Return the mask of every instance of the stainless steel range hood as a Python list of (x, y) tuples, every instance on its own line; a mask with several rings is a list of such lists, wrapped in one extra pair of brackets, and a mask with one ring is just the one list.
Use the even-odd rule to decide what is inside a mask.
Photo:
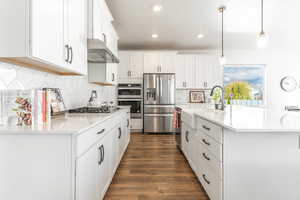
[(88, 39), (88, 62), (95, 63), (119, 63), (119, 59), (115, 56), (107, 46), (106, 43), (98, 39)]

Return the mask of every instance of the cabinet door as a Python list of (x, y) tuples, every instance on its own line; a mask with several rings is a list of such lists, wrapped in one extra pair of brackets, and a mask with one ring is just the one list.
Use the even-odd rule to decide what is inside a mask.
[(159, 54), (156, 52), (145, 52), (144, 55), (144, 73), (159, 73), (160, 69), (160, 63)]
[(119, 152), (119, 127), (121, 126), (118, 126), (111, 131), (112, 139), (112, 148), (113, 146), (112, 154), (112, 160), (111, 175), (113, 176), (119, 164), (120, 159)]
[(188, 150), (189, 140), (189, 132), (187, 127), (184, 122), (183, 124), (182, 122), (182, 129), (181, 138), (181, 142), (182, 150), (184, 154), (187, 159), (189, 158)]
[(195, 77), (196, 79), (195, 72), (195, 55), (185, 55), (185, 72), (186, 70), (185, 76), (186, 84), (186, 88), (195, 88)]
[(69, 4), (68, 11), (69, 15), (68, 26), (68, 43), (70, 46), (70, 69), (85, 75), (87, 74), (87, 40), (86, 19), (87, 19), (86, 14), (87, 5), (85, 0), (68, 0), (68, 6)]
[(183, 55), (177, 55), (176, 58), (175, 73), (176, 71), (176, 88), (179, 89), (184, 89), (185, 87), (186, 77), (185, 60), (185, 56)]
[(97, 189), (98, 191), (97, 182), (97, 163), (100, 159), (100, 152), (95, 144), (91, 149), (79, 158), (77, 159), (76, 164), (76, 199), (79, 200), (98, 200), (97, 195)]
[(161, 71), (159, 72), (164, 73), (175, 73), (175, 60), (176, 56), (175, 52), (164, 52), (160, 53), (160, 61)]
[(60, 0), (45, 1), (35, 0), (31, 0), (31, 32), (30, 30), (31, 38), (31, 56), (48, 62), (57, 65), (61, 66), (65, 66), (66, 64), (64, 60), (65, 59), (64, 38), (64, 1)]
[(130, 77), (135, 78), (141, 78), (143, 77), (144, 69), (144, 56), (143, 52), (131, 52), (130, 55)]
[(130, 58), (131, 53), (127, 51), (120, 51), (119, 54), (120, 64), (119, 62), (118, 69), (118, 77), (122, 79), (123, 78), (128, 78), (130, 75), (130, 66), (131, 58), (130, 60), (131, 56)]
[(118, 84), (117, 83), (118, 71), (118, 64), (112, 63), (108, 63), (105, 65), (106, 69), (106, 80), (103, 82), (108, 83), (114, 85)]
[(207, 79), (208, 73), (210, 69), (207, 66), (207, 62), (205, 56), (206, 55), (197, 55), (195, 58), (195, 87), (198, 88), (207, 88)]
[(100, 153), (100, 158), (98, 162), (97, 173), (97, 187), (96, 185), (97, 191), (97, 199), (101, 199), (103, 198), (108, 187), (110, 183), (111, 178), (112, 158), (112, 150), (113, 152), (112, 143), (112, 136), (109, 132), (104, 138), (100, 140), (100, 141), (97, 145), (97, 147)]
[(212, 88), (215, 85), (222, 85), (223, 79), (222, 74), (223, 76), (223, 72), (222, 67), (219, 62), (219, 59), (217, 55), (208, 55), (207, 58), (207, 70), (209, 71), (208, 76), (209, 77), (207, 81), (207, 86), (208, 88)]

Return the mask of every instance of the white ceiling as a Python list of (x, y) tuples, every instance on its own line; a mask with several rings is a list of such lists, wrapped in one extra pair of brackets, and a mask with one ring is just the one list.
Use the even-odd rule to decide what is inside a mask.
[[(220, 48), (221, 20), (221, 16), (217, 9), (222, 4), (222, 0), (106, 0), (115, 20), (114, 25), (120, 37), (119, 45), (120, 49), (173, 49), (190, 50), (211, 49)], [(226, 0), (227, 8), (225, 12), (225, 48), (240, 49), (247, 49), (256, 48), (256, 38), (260, 28), (260, 0)], [(265, 28), (270, 37), (275, 38), (282, 38), (283, 35), (290, 35), (291, 22), (297, 22), (300, 15), (297, 14), (300, 7), (299, 1), (295, 0), (265, 0)], [(160, 4), (164, 7), (161, 13), (153, 13), (152, 8), (156, 4)], [(160, 38), (154, 39), (150, 36), (154, 33), (158, 34)], [(199, 33), (206, 35), (201, 39), (196, 38)], [(299, 33), (298, 27), (296, 32)]]

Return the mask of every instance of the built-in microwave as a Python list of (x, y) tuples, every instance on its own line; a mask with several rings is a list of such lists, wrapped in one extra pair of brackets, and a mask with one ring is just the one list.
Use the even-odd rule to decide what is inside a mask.
[(123, 99), (137, 99), (142, 98), (142, 84), (118, 84), (118, 98)]

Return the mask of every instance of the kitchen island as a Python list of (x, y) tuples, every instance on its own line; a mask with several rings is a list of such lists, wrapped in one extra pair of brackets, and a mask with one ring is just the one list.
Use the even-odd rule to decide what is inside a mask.
[(11, 200), (55, 200), (99, 200), (103, 198), (109, 186), (123, 155), (126, 150), (130, 140), (130, 109), (128, 108), (122, 108), (113, 113), (75, 114), (66, 113), (66, 115), (55, 117), (50, 123), (39, 126), (14, 126), (0, 125), (0, 131), (0, 199)]
[(300, 113), (275, 112), (271, 110), (263, 108), (254, 108), (238, 106), (228, 106), (225, 111), (218, 111), (211, 109), (206, 106), (202, 106), (195, 108), (188, 106), (178, 106), (183, 109), (182, 116), (182, 151), (209, 196), (213, 200), (296, 200), (300, 199), (300, 192), (299, 188), (300, 182)]

